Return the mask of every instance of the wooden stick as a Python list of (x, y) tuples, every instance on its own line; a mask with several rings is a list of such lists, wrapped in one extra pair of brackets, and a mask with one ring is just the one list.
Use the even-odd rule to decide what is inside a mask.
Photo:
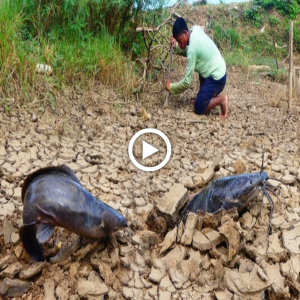
[(102, 101), (102, 103), (110, 104), (117, 105), (130, 105), (133, 103), (129, 102), (120, 102), (106, 101)]
[(186, 123), (186, 122), (194, 124), (199, 123), (205, 124), (206, 126), (206, 122), (201, 120), (186, 120), (184, 121), (179, 121), (179, 123)]
[(197, 120), (188, 120), (187, 122), (195, 124), (196, 123), (201, 123), (206, 125), (206, 122), (205, 121)]
[(141, 27), (136, 28), (136, 32), (144, 32), (142, 31), (150, 32), (154, 32), (158, 31), (172, 19), (173, 18), (169, 17), (166, 19), (158, 26), (156, 28), (143, 26)]
[(290, 110), (291, 108), (292, 97), (292, 93), (293, 71), (293, 21), (291, 20), (290, 19), (289, 37), (289, 98), (288, 102), (289, 100), (288, 106)]
[[(173, 42), (171, 43), (170, 56), (170, 60), (168, 74), (168, 79), (170, 79), (171, 66), (172, 62), (172, 58), (173, 46)], [(169, 91), (167, 91), (166, 95), (166, 99), (164, 105), (166, 108), (168, 105)]]

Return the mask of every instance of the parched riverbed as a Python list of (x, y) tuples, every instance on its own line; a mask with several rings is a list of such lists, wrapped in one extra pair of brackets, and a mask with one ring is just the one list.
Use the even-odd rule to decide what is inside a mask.
[[(300, 214), (299, 197), (300, 175), (300, 126), (299, 119), (300, 107), (298, 98), (289, 113), (283, 85), (255, 77), (243, 81), (242, 73), (230, 71), (226, 88), (229, 101), (229, 115), (225, 122), (220, 119), (218, 108), (206, 116), (195, 116), (187, 99), (171, 96), (169, 108), (163, 108), (164, 94), (157, 97), (143, 96), (139, 103), (112, 105), (118, 98), (113, 92), (103, 89), (87, 92), (65, 90), (57, 100), (57, 110), (47, 106), (43, 114), (38, 113), (36, 109), (14, 110), (8, 116), (1, 107), (0, 123), (0, 296), (21, 299), (235, 299), (298, 299), (300, 290)], [(132, 236), (128, 236), (128, 232), (119, 232), (109, 240), (101, 241), (83, 239), (79, 248), (60, 261), (53, 263), (48, 259), (76, 240), (78, 236), (58, 227), (51, 240), (44, 245), (47, 262), (41, 263), (33, 262), (23, 248), (17, 231), (22, 224), (21, 186), (26, 175), (41, 167), (66, 164), (73, 170), (83, 186), (102, 201), (110, 205), (126, 216), (129, 222)], [(232, 212), (214, 217), (204, 215), (190, 216), (185, 228), (180, 226), (176, 241), (176, 231), (159, 212), (172, 204), (175, 209), (169, 216), (176, 218), (176, 208), (202, 189), (211, 179), (237, 173), (260, 171), (262, 148), (265, 153), (264, 169), (271, 176), (284, 181), (286, 185), (271, 182), (281, 187), (286, 204), (280, 211), (280, 204), (274, 196), (275, 208), (272, 223), (272, 234), (268, 235), (270, 205), (265, 198), (260, 216), (257, 220), (260, 205), (261, 195), (239, 214)], [(155, 172), (140, 171), (129, 160), (127, 147), (132, 136), (138, 131), (145, 128), (157, 128), (167, 135), (172, 145), (171, 159), (165, 167)], [(150, 166), (161, 160), (164, 149), (163, 141), (152, 137), (148, 141), (161, 151), (146, 159), (145, 163)], [(148, 121), (140, 112), (141, 106), (151, 116)], [(137, 146), (136, 153), (141, 151)]]

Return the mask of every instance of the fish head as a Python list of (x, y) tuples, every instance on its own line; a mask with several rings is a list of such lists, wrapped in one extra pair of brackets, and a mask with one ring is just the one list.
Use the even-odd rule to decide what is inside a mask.
[(266, 182), (269, 178), (269, 177), (267, 173), (268, 172), (260, 172), (261, 178), (261, 182)]
[(104, 210), (101, 217), (101, 228), (105, 233), (107, 235), (111, 235), (116, 231), (122, 228), (128, 227), (127, 219), (114, 212), (109, 210)]
[(121, 230), (127, 228), (128, 235), (131, 237), (132, 235), (130, 231), (130, 229), (127, 219), (123, 216), (122, 215), (119, 219), (119, 221), (118, 225), (115, 230), (116, 231)]
[(268, 178), (268, 174), (265, 172), (258, 172), (256, 173), (251, 173), (239, 175), (228, 185), (228, 190), (227, 197), (229, 198), (236, 199), (233, 201), (239, 201), (239, 206), (243, 207), (250, 201), (260, 192), (261, 188), (265, 183)]
[(245, 188), (245, 192), (247, 190), (251, 191), (252, 190), (263, 186), (264, 184), (268, 179), (268, 174), (265, 172), (256, 172), (258, 173), (253, 173), (245, 174), (244, 178), (244, 182), (243, 184)]

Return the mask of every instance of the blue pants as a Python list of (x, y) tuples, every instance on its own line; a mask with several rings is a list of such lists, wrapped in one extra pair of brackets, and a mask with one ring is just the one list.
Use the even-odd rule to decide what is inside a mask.
[(194, 106), (194, 110), (196, 114), (202, 114), (204, 113), (212, 98), (218, 96), (223, 90), (225, 86), (226, 82), (226, 73), (221, 79), (217, 80), (213, 79), (212, 77), (204, 78), (200, 76), (199, 75), (200, 85), (200, 89), (197, 95)]

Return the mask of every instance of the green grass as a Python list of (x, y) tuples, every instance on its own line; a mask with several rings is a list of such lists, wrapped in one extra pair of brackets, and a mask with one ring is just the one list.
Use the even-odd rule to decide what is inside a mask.
[[(77, 84), (83, 87), (90, 87), (97, 83), (101, 83), (117, 89), (127, 94), (131, 92), (135, 80), (135, 76), (132, 70), (132, 64), (126, 57), (121, 48), (116, 35), (110, 34), (104, 26), (100, 32), (86, 32), (71, 24), (67, 24), (64, 30), (55, 26), (43, 31), (39, 21), (41, 16), (35, 20), (38, 25), (38, 33), (28, 27), (33, 24), (32, 19), (33, 15), (26, 13), (21, 0), (2, 0), (0, 4), (0, 81), (3, 96), (8, 98), (18, 90), (18, 101), (22, 104), (28, 103), (41, 88), (43, 80), (48, 87), (47, 81), (51, 82), (51, 86), (60, 89), (65, 84)], [(50, 65), (53, 70), (52, 77), (47, 79), (46, 75), (36, 75), (35, 70), (37, 63)], [(2, 98), (2, 105), (7, 105)], [(43, 91), (45, 95), (49, 91)]]
[[(146, 53), (142, 35), (135, 33), (136, 24), (141, 25), (144, 19), (155, 27), (164, 19), (165, 15), (161, 14), (161, 19), (155, 18), (155, 11), (149, 11), (143, 10), (143, 6), (130, 7), (131, 3), (121, 0), (113, 3), (95, 0), (80, 0), (76, 1), (46, 0), (41, 1), (23, 0), (0, 0), (0, 103), (8, 112), (13, 108), (11, 103), (6, 99), (16, 98), (19, 105), (31, 103), (35, 99), (39, 100), (46, 99), (53, 109), (58, 109), (54, 99), (55, 91), (63, 89), (65, 85), (78, 85), (85, 89), (90, 88), (99, 83), (107, 85), (122, 93), (129, 94), (134, 90), (137, 74), (141, 74), (141, 67), (129, 59), (145, 58)], [(288, 29), (289, 19), (276, 11), (272, 10), (265, 11), (260, 7), (256, 8), (250, 3), (240, 5), (238, 10), (231, 10), (225, 5), (207, 7), (208, 29), (226, 61), (228, 67), (233, 66), (240, 66), (246, 70), (250, 64), (270, 66), (274, 75), (275, 80), (282, 80), (286, 77), (282, 70), (277, 70), (275, 52), (273, 41), (273, 34), (277, 45), (288, 45)], [(50, 65), (53, 70), (52, 76), (36, 74), (35, 69), (38, 63)], [(296, 18), (294, 28), (295, 51), (300, 49), (300, 27), (299, 22)], [(277, 48), (277, 57), (279, 62), (288, 56), (288, 48)], [(146, 1), (136, 0), (132, 2), (148, 6), (152, 3), (162, 3), (163, 0)], [(159, 77), (160, 73), (150, 70), (154, 80)], [(261, 26), (265, 26), (265, 33), (260, 32)], [(166, 40), (160, 37), (161, 43), (165, 44)]]
[[(225, 59), (227, 66), (240, 66), (245, 72), (250, 65), (265, 65), (270, 67), (270, 72), (272, 79), (281, 82), (286, 81), (286, 74), (279, 64), (279, 71), (277, 68), (276, 57), (279, 63), (288, 56), (288, 36), (289, 18), (274, 9), (264, 10), (261, 6), (257, 4), (260, 1), (255, 0), (256, 6), (252, 2), (240, 5), (237, 11), (225, 9), (225, 11), (220, 8), (214, 9), (209, 11), (209, 16), (212, 20), (210, 28), (213, 39)], [(300, 48), (298, 42), (299, 21), (294, 20), (294, 47), (295, 54)], [(287, 45), (284, 47), (274, 48), (274, 42), (273, 37), (278, 45), (281, 46)], [(270, 3), (274, 0), (269, 0)]]
[(255, 56), (255, 53), (245, 54), (245, 52), (240, 49), (233, 52), (223, 53), (226, 63), (227, 67), (240, 67), (246, 72), (250, 65), (270, 66), (270, 70), (269, 72), (271, 77), (274, 81), (282, 83), (286, 83), (287, 79), (287, 74), (285, 69), (280, 67), (280, 65), (278, 70), (277, 68), (276, 61), (274, 57), (259, 57)]
[(130, 71), (131, 71), (130, 63), (124, 55), (116, 39), (105, 30), (103, 30), (101, 35), (96, 37), (88, 36), (83, 40), (76, 40), (73, 42), (66, 40), (62, 40), (58, 43), (51, 45), (45, 42), (41, 54), (41, 59), (42, 59), (52, 65), (56, 73), (63, 74), (65, 75), (65, 80), (69, 83), (74, 83), (79, 80), (84, 81), (89, 79), (99, 81), (107, 85), (125, 89), (131, 86), (133, 78)]
[(234, 66), (239, 66), (243, 68), (243, 69), (247, 69), (250, 63), (250, 59), (248, 55), (249, 54), (244, 53), (244, 52), (242, 49), (238, 49), (233, 52), (224, 52), (223, 55), (226, 62), (227, 67)]
[(17, 61), (23, 58), (18, 56), (18, 49), (20, 46), (18, 33), (19, 33), (23, 23), (23, 19), (20, 5), (11, 5), (10, 1), (2, 1), (0, 4), (0, 82), (2, 86), (6, 83), (5, 79), (12, 76), (12, 72), (14, 72), (19, 65)]

